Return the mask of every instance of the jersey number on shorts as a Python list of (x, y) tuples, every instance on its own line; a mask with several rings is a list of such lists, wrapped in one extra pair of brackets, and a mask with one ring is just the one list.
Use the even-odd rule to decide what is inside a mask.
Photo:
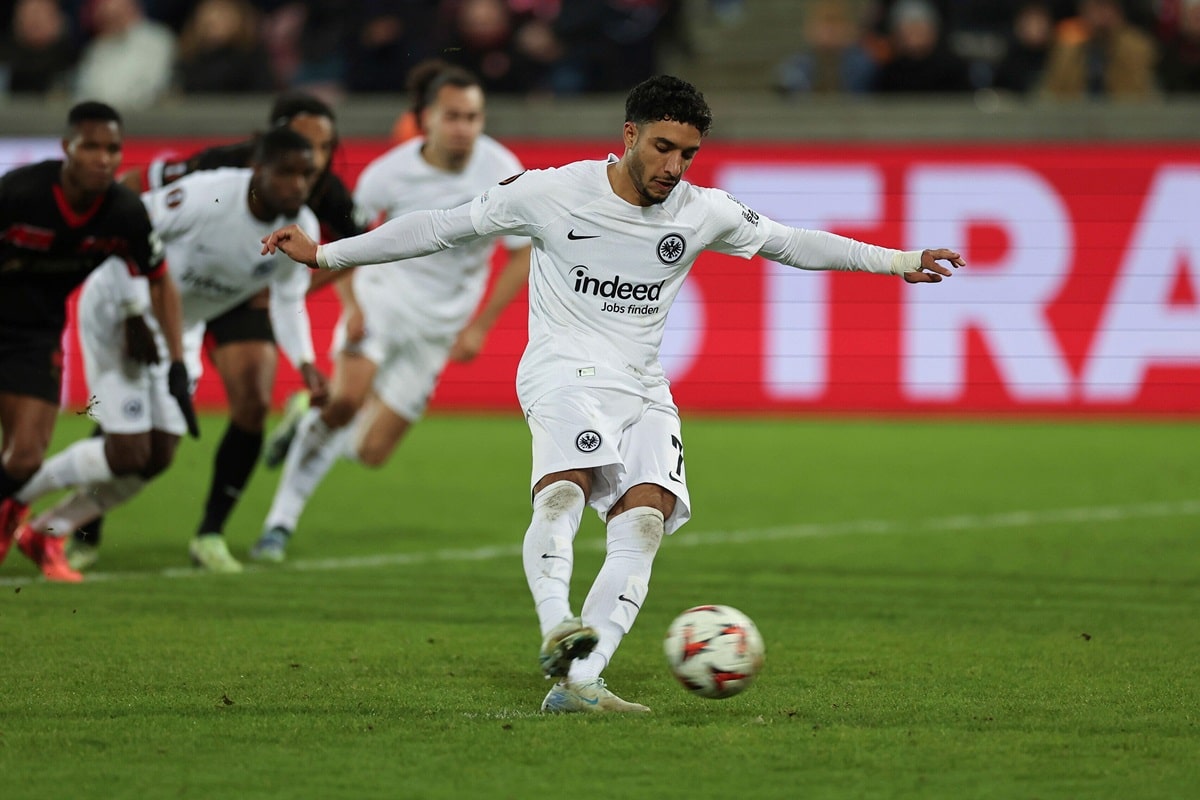
[(678, 458), (676, 466), (674, 470), (668, 473), (668, 477), (672, 480), (682, 483), (683, 479), (682, 477), (684, 466), (684, 458), (683, 445), (680, 439), (672, 434), (671, 439), (672, 446), (678, 451)]

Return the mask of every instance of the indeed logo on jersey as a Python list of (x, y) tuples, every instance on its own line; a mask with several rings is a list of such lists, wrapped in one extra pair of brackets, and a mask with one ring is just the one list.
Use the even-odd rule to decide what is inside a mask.
[[(640, 283), (629, 281), (623, 281), (619, 275), (606, 280), (601, 280), (588, 274), (588, 267), (580, 264), (572, 268), (575, 279), (573, 288), (575, 292), (610, 299), (657, 302), (660, 298), (664, 281), (653, 283)], [(654, 306), (619, 305), (615, 303), (605, 303), (601, 310), (606, 312), (651, 315), (658, 312), (658, 308)]]

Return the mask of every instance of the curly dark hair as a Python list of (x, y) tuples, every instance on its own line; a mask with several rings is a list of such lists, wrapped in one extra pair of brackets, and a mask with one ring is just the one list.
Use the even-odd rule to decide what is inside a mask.
[(626, 121), (638, 124), (666, 120), (689, 124), (697, 128), (702, 136), (707, 135), (712, 123), (712, 113), (702, 93), (687, 81), (668, 75), (661, 75), (647, 79), (632, 89), (626, 100)]

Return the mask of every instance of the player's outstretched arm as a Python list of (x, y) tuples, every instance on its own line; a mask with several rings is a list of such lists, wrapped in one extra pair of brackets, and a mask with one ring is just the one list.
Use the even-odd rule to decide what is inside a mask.
[[(965, 262), (959, 253), (943, 248), (927, 249), (921, 253), (921, 266), (915, 271), (902, 273), (905, 281), (909, 283), (935, 283), (953, 274), (953, 268), (964, 266)], [(943, 266), (939, 261), (946, 261), (950, 266)]]
[(261, 240), (263, 247), (261, 251), (262, 255), (273, 255), (280, 249), (295, 261), (314, 269), (318, 268), (317, 255), (317, 244), (299, 225), (291, 224), (273, 232)]

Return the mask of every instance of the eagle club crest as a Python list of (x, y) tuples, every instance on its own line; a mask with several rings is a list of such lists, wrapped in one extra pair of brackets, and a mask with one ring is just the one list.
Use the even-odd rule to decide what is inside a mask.
[(663, 237), (660, 241), (657, 247), (657, 254), (659, 259), (663, 264), (670, 265), (679, 261), (683, 256), (686, 251), (686, 241), (680, 234), (674, 233), (670, 233)]
[(598, 432), (591, 430), (585, 430), (578, 435), (576, 439), (576, 447), (582, 452), (589, 453), (594, 451), (601, 445), (601, 437)]

